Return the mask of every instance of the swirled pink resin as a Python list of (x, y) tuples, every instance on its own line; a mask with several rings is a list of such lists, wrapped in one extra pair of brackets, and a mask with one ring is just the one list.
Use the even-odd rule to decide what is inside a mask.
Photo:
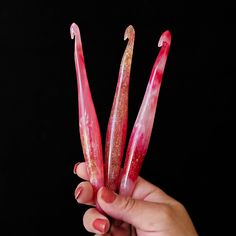
[(153, 67), (143, 100), (137, 117), (131, 134), (127, 150), (123, 173), (122, 175), (120, 187), (120, 194), (123, 195), (128, 196), (132, 195), (143, 161), (146, 154), (150, 139), (155, 116), (156, 108), (163, 74), (170, 46), (171, 40), (171, 35), (169, 31), (165, 31), (161, 36), (158, 45), (161, 48)]
[(125, 146), (127, 132), (128, 112), (128, 94), (129, 88), (130, 74), (134, 44), (135, 32), (133, 27), (129, 25), (126, 29), (124, 36), (125, 41), (128, 37), (128, 42), (121, 62), (118, 79), (116, 90), (114, 98), (111, 112), (108, 124), (106, 136), (105, 153), (105, 185), (112, 190), (115, 191), (117, 190), (119, 182), (120, 169)]
[(85, 160), (87, 165), (87, 170), (89, 175), (90, 181), (93, 186), (95, 191), (95, 196), (98, 189), (104, 185), (103, 157), (101, 136), (100, 129), (97, 117), (92, 98), (88, 82), (84, 59), (81, 40), (80, 32), (78, 27), (74, 22), (70, 29), (72, 40), (75, 36), (75, 49), (74, 54), (77, 79), (78, 94), (79, 126), (81, 143)]

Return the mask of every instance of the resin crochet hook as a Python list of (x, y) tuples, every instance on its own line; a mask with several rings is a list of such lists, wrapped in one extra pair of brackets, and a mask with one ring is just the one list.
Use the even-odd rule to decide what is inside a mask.
[[(79, 27), (74, 23), (70, 26), (71, 39), (75, 38), (75, 47), (74, 54), (76, 73), (77, 77), (78, 97), (79, 122), (79, 126), (81, 143), (89, 177), (91, 183), (93, 187), (95, 192), (94, 196), (96, 196), (96, 193), (100, 187), (104, 186), (103, 156), (101, 136), (100, 129), (96, 113), (91, 94), (88, 82), (83, 52)], [(99, 206), (96, 207), (99, 208)]]
[(162, 47), (161, 48), (154, 64), (144, 97), (137, 117), (131, 134), (127, 150), (125, 162), (121, 180), (120, 189), (120, 194), (126, 196), (132, 195), (135, 185), (137, 179), (139, 175), (144, 158), (146, 154), (150, 139), (155, 116), (156, 109), (159, 93), (165, 66), (168, 55), (169, 50), (171, 41), (171, 35), (169, 31), (165, 31), (161, 36), (158, 43), (158, 47)]
[(127, 45), (121, 61), (117, 85), (112, 107), (108, 124), (106, 136), (105, 151), (105, 163), (104, 167), (105, 179), (105, 185), (110, 189), (114, 191), (118, 190), (121, 163), (124, 152), (125, 145), (127, 132), (128, 112), (128, 96), (130, 76), (131, 67), (133, 52), (135, 33), (133, 26), (129, 25), (126, 29), (124, 36), (124, 40), (128, 39)]

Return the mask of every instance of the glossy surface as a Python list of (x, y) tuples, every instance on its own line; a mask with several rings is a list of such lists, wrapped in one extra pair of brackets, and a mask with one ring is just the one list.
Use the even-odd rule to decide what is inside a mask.
[(101, 135), (98, 121), (93, 102), (88, 82), (83, 53), (80, 32), (78, 27), (74, 22), (70, 29), (72, 40), (75, 36), (75, 49), (74, 54), (76, 73), (77, 77), (78, 97), (79, 123), (79, 127), (81, 143), (85, 160), (87, 165), (87, 168), (91, 184), (93, 185), (95, 192), (104, 185), (103, 157)]
[(112, 190), (115, 191), (117, 190), (119, 182), (120, 169), (125, 146), (127, 132), (128, 112), (128, 94), (129, 88), (130, 74), (134, 44), (135, 34), (134, 27), (130, 26), (126, 28), (124, 36), (125, 41), (128, 37), (128, 42), (121, 62), (118, 79), (117, 85), (110, 116), (107, 129), (105, 149), (105, 185)]
[(169, 31), (165, 31), (161, 36), (158, 45), (161, 48), (153, 67), (143, 100), (137, 117), (131, 134), (127, 150), (123, 173), (121, 181), (120, 190), (120, 194), (127, 196), (130, 196), (132, 193), (142, 165), (144, 158), (146, 154), (150, 139), (155, 116), (156, 108), (163, 74), (170, 46), (171, 40), (171, 36)]

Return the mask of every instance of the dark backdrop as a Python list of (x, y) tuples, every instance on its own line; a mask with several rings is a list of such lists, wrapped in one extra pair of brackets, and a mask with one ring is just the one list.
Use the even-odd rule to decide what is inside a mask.
[(1, 119), (0, 170), (0, 235), (56, 235), (60, 233), (67, 235), (87, 235), (82, 224), (82, 216), (87, 207), (78, 205), (74, 199), (74, 189), (81, 180), (72, 173), (73, 165), (83, 159), (78, 129), (77, 98), (76, 80), (73, 55), (74, 43), (70, 38), (69, 28), (72, 22), (76, 22), (80, 27), (89, 82), (100, 125), (104, 143), (105, 134), (116, 85), (120, 61), (127, 42), (123, 42), (123, 35), (126, 27), (131, 23), (136, 31), (136, 37), (130, 84), (129, 117), (128, 138), (130, 133), (143, 97), (152, 66), (158, 51), (157, 42), (162, 32), (168, 28), (172, 34), (172, 44), (163, 79), (151, 141), (141, 174), (145, 178), (158, 186), (185, 205), (200, 235), (225, 235), (230, 226), (226, 210), (231, 208), (229, 189), (227, 185), (230, 179), (228, 165), (232, 156), (230, 149), (233, 142), (231, 137), (232, 121), (233, 65), (233, 33), (235, 29), (232, 7), (225, 3), (208, 5), (198, 2), (185, 3), (178, 1), (138, 1), (134, 2), (72, 1), (67, 0), (59, 2), (23, 1), (1, 2), (0, 13), (0, 75)]

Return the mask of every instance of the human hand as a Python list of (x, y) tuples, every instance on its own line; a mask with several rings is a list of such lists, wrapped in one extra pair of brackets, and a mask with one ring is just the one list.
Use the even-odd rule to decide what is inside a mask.
[[(96, 208), (91, 208), (86, 211), (83, 218), (83, 223), (86, 230), (97, 235), (116, 236), (136, 235), (141, 236), (196, 236), (198, 235), (188, 214), (183, 205), (169, 196), (156, 186), (139, 177), (133, 193), (132, 197), (124, 197), (117, 194), (104, 187), (100, 188), (97, 194), (97, 202), (106, 215), (101, 214)], [(84, 162), (75, 166), (74, 172), (81, 178), (85, 180), (78, 185), (75, 191), (75, 197), (78, 203), (94, 206), (95, 204), (93, 190), (92, 186), (88, 180), (88, 176), (85, 163)]]

